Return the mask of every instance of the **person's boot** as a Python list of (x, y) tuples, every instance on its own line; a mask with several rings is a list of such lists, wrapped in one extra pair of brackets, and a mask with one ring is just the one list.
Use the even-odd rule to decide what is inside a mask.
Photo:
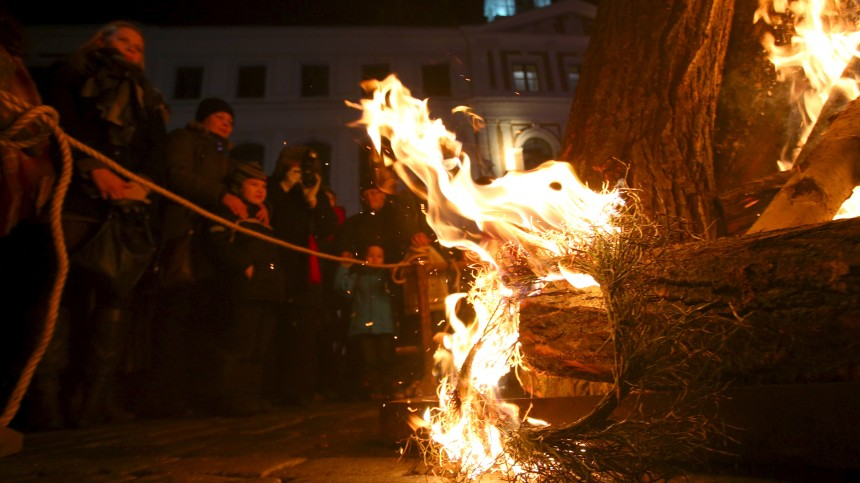
[[(33, 375), (24, 402), (24, 408), (26, 412), (25, 425), (27, 429), (35, 431), (57, 430), (62, 429), (65, 425), (61, 404), (61, 383), (63, 375), (68, 366), (69, 350), (69, 334), (70, 314), (67, 309), (60, 309), (57, 316), (52, 337)], [(36, 337), (42, 337), (40, 332)]]
[(130, 420), (135, 417), (117, 402), (118, 373), (126, 352), (127, 341), (130, 330), (130, 320), (126, 311), (117, 308), (97, 309), (93, 317), (90, 344), (90, 360), (85, 370), (81, 390), (81, 403), (75, 426), (85, 427), (104, 422), (117, 422)]

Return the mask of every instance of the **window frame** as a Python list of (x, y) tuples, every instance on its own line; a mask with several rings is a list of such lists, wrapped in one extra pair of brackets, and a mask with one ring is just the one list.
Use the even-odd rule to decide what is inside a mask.
[[(186, 65), (175, 67), (174, 72), (172, 99), (179, 100), (196, 100), (202, 98), (205, 69), (203, 66)], [(182, 75), (184, 71), (186, 75)]]
[[(526, 60), (517, 60), (510, 63), (512, 88), (518, 92), (535, 93), (542, 92), (542, 85), (540, 71), (540, 63), (536, 61)], [(523, 77), (518, 80), (518, 73)]]
[[(452, 97), (451, 67), (449, 63), (445, 62), (423, 64), (421, 68), (422, 80), (422, 84), (425, 97)], [(429, 86), (435, 86), (438, 82), (439, 86), (427, 88)], [(438, 68), (439, 72), (432, 72)], [(444, 81), (444, 86), (440, 86)], [(436, 87), (442, 87), (437, 90)], [(444, 70), (444, 74), (440, 71)]]
[[(329, 64), (317, 63), (304, 63), (300, 65), (300, 96), (304, 98), (312, 98), (329, 97), (331, 85), (331, 67)], [(315, 86), (313, 82), (308, 75), (315, 70), (317, 74), (323, 70), (325, 71), (323, 83), (323, 86)]]

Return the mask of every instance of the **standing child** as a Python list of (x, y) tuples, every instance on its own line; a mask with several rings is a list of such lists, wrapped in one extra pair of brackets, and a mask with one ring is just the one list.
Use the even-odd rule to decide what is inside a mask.
[[(394, 389), (395, 337), (396, 330), (392, 310), (392, 300), (388, 282), (390, 276), (387, 269), (349, 263), (342, 263), (336, 270), (334, 280), (335, 290), (352, 299), (350, 320), (348, 335), (361, 358), (362, 370), (362, 386), (369, 391), (371, 399), (382, 400), (390, 398)], [(369, 245), (365, 252), (365, 262), (370, 265), (380, 265), (384, 263), (384, 251), (380, 245)]]
[[(214, 413), (225, 416), (243, 416), (255, 414), (268, 408), (262, 396), (262, 383), (264, 364), (281, 305), (284, 301), (284, 280), (277, 245), (252, 235), (213, 222), (209, 228), (207, 242), (219, 275), (216, 281), (226, 290), (229, 309), (222, 326), (216, 328), (217, 342), (213, 352), (217, 389), (213, 399)], [(273, 237), (272, 227), (255, 216), (258, 211), (265, 208), (267, 189), (265, 172), (255, 163), (242, 163), (237, 166), (231, 178), (230, 191), (240, 197), (247, 208), (248, 217), (235, 220), (238, 225), (270, 237)], [(220, 214), (227, 219), (237, 219), (225, 206)]]

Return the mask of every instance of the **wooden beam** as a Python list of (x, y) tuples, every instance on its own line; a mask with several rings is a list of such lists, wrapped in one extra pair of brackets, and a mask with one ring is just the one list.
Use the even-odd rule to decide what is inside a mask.
[[(751, 328), (745, 339), (736, 342), (726, 359), (739, 361), (732, 373), (738, 381), (780, 383), (821, 382), (836, 380), (860, 380), (860, 219), (848, 219), (789, 229), (670, 246), (656, 263), (646, 264), (629, 281), (643, 294), (642, 304), (646, 312), (666, 314), (670, 311), (692, 311), (702, 307), (706, 315), (726, 318), (739, 317)], [(520, 339), (527, 367), (553, 375), (597, 381), (610, 381), (613, 357), (612, 346), (608, 342), (610, 328), (597, 291), (581, 291), (557, 284), (536, 296), (522, 301), (520, 313)]]

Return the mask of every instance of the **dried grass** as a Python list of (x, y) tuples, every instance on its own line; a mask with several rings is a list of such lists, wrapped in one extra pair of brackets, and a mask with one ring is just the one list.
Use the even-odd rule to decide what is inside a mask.
[[(458, 400), (468, 405), (434, 415), (453, 424), (468, 411), (473, 415), (473, 431), (482, 432), (487, 423), (500, 430), (503, 436), (504, 453), (496, 463), (495, 477), (514, 482), (644, 482), (668, 480), (712, 452), (720, 452), (729, 438), (715, 411), (727, 384), (721, 370), (731, 365), (722, 360), (723, 348), (744, 325), (742, 320), (715, 315), (706, 304), (693, 310), (653, 306), (662, 302), (651, 300), (638, 288), (629, 283), (630, 275), (650, 264), (672, 264), (661, 249), (674, 235), (643, 217), (637, 211), (638, 200), (631, 196), (625, 210), (614, 219), (615, 231), (596, 227), (591, 237), (584, 241), (580, 235), (557, 234), (559, 245), (566, 249), (538, 262), (553, 264), (560, 262), (575, 271), (589, 274), (600, 284), (612, 330), (611, 340), (615, 356), (613, 388), (589, 414), (569, 424), (537, 427), (513, 419), (489, 396)], [(459, 481), (472, 481), (483, 477), (481, 470), (450, 459), (443, 447), (431, 439), (428, 427), (417, 431), (413, 439), (431, 473)], [(520, 298), (530, 295), (541, 283), (532, 270), (536, 250), (504, 247), (505, 285), (517, 287)], [(461, 377), (450, 389), (462, 393), (467, 378)], [(460, 367), (460, 376), (470, 373), (470, 367)]]

